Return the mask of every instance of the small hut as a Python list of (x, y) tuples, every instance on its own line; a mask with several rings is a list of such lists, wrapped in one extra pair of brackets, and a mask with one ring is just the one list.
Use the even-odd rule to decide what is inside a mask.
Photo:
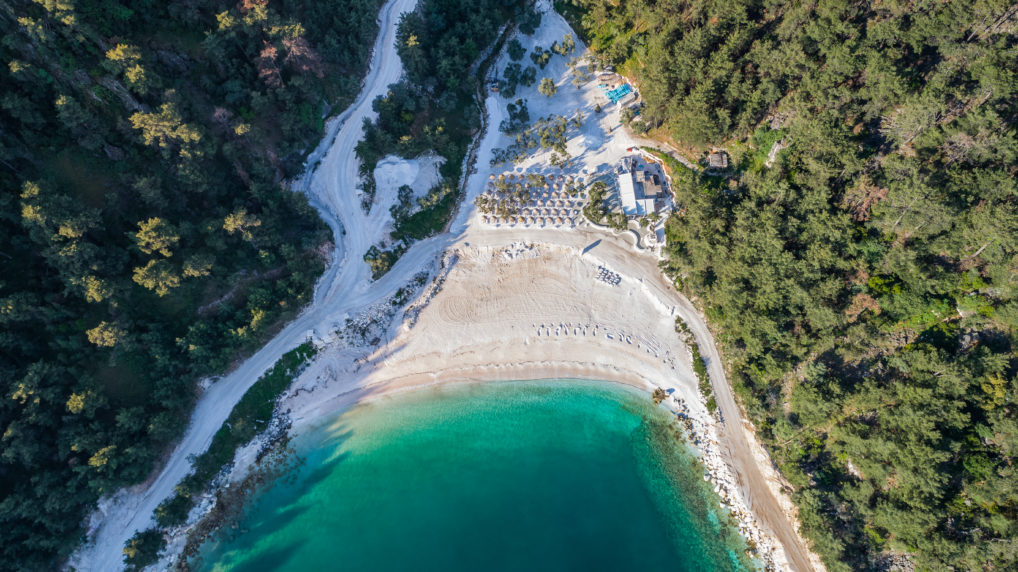
[(708, 164), (710, 169), (726, 169), (728, 166), (728, 154), (723, 151), (715, 151), (708, 155)]

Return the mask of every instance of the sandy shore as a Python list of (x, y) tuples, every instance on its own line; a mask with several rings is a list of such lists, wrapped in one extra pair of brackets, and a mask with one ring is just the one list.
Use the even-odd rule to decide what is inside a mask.
[[(651, 255), (638, 253), (623, 241), (591, 230), (567, 233), (573, 242), (599, 235), (601, 242), (589, 249), (562, 243), (511, 242), (497, 245), (504, 232), (472, 230), (446, 256), (444, 270), (410, 307), (381, 336), (390, 341), (367, 354), (359, 354), (343, 344), (329, 345), (298, 379), (280, 408), (288, 411), (297, 432), (314, 426), (319, 420), (362, 401), (435, 384), (480, 381), (548, 379), (579, 379), (623, 383), (649, 392), (658, 387), (670, 392), (667, 404), (690, 423), (692, 443), (697, 447), (719, 494), (740, 523), (740, 529), (758, 547), (762, 561), (782, 570), (788, 567), (781, 545), (753, 514), (719, 446), (716, 424), (700, 397), (689, 351), (675, 331), (676, 309), (674, 297), (659, 297), (660, 284), (647, 284), (657, 272), (653, 265), (628, 265), (626, 274), (612, 266), (621, 256), (653, 262)], [(597, 278), (600, 268), (619, 273), (620, 282), (615, 286)], [(641, 267), (648, 275), (627, 272)]]

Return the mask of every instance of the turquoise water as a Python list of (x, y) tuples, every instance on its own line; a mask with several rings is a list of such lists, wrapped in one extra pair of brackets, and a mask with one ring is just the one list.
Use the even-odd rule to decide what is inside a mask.
[(675, 427), (668, 412), (654, 406), (647, 395), (616, 384), (572, 381), (543, 381), (459, 385), (404, 393), (363, 404), (300, 439), (296, 447), (307, 462), (257, 496), (235, 529), (225, 529), (204, 546), (195, 570), (230, 571), (278, 570), (431, 571), (739, 570), (748, 567), (743, 540), (725, 521), (690, 454), (674, 438)]

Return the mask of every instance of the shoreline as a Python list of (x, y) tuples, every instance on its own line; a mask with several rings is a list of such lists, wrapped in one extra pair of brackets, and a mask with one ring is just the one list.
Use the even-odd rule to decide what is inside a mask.
[[(636, 322), (655, 315), (660, 323), (656, 335), (674, 335), (674, 339), (653, 341), (662, 344), (655, 355), (638, 339), (635, 344), (623, 342), (629, 320), (623, 318), (613, 323), (587, 322), (585, 334), (578, 322), (541, 324), (544, 332), (528, 331), (531, 324), (503, 321), (489, 338), (469, 332), (451, 336), (443, 316), (464, 288), (484, 290), (492, 286), (476, 276), (490, 273), (510, 292), (516, 283), (504, 284), (505, 278), (535, 275), (507, 268), (515, 264), (539, 265), (570, 278), (610, 261), (557, 243), (511, 244), (507, 247), (493, 246), (502, 240), (481, 240), (482, 246), (450, 248), (429, 284), (420, 286), (409, 303), (390, 316), (382, 316), (380, 337), (389, 341), (373, 346), (345, 346), (342, 337), (324, 346), (317, 357), (278, 400), (274, 424), (288, 424), (290, 439), (320, 427), (321, 423), (362, 403), (390, 395), (445, 385), (558, 379), (627, 385), (650, 394), (657, 387), (671, 391), (663, 403), (685, 424), (688, 447), (696, 453), (723, 508), (734, 518), (735, 525), (765, 569), (791, 569), (782, 545), (746, 501), (759, 491), (750, 490), (732, 467), (720, 432), (724, 424), (706, 410), (706, 397), (699, 392), (689, 347), (681, 343), (674, 329), (674, 307), (668, 312), (668, 300), (659, 300), (654, 284), (627, 273), (620, 288), (597, 285), (600, 293), (639, 301), (634, 303)], [(209, 501), (222, 489), (259, 472), (258, 458), (269, 446), (261, 436), (237, 452), (233, 463), (220, 482), (220, 487), (208, 492)], [(212, 507), (208, 502), (174, 535), (170, 545), (183, 547), (182, 539)], [(564, 309), (575, 318), (578, 309), (596, 313), (614, 304), (582, 304)], [(634, 255), (633, 247), (615, 244), (612, 251), (597, 254)], [(489, 292), (490, 299), (502, 299), (503, 290)], [(505, 260), (505, 253), (510, 250), (517, 254)], [(661, 349), (674, 346), (676, 353)], [(656, 264), (647, 268), (656, 273)]]
[[(293, 434), (307, 429), (316, 419), (389, 392), (413, 390), (444, 383), (510, 380), (573, 379), (627, 384), (649, 392), (656, 387), (674, 390), (666, 402), (690, 420), (690, 445), (699, 451), (719, 494), (739, 517), (741, 533), (769, 554), (774, 568), (793, 569), (785, 555), (791, 545), (796, 569), (804, 569), (794, 517), (773, 481), (758, 474), (773, 471), (766, 453), (747, 430), (720, 363), (720, 355), (702, 315), (659, 271), (657, 252), (633, 245), (632, 232), (613, 233), (583, 224), (573, 230), (506, 228), (495, 230), (480, 224), (472, 201), (490, 174), (519, 169), (547, 172), (548, 153), (539, 153), (516, 167), (492, 168), (488, 161), (505, 136), (492, 128), (477, 136), (475, 169), (463, 175), (464, 194), (443, 234), (416, 242), (384, 277), (370, 282), (365, 264), (346, 255), (374, 242), (387, 220), (393, 193), (377, 192), (371, 213), (362, 214), (356, 193), (340, 186), (343, 174), (357, 172), (351, 150), (360, 125), (344, 122), (321, 148), (321, 165), (301, 180), (310, 199), (334, 229), (336, 255), (317, 287), (312, 305), (255, 356), (203, 395), (186, 435), (155, 483), (118, 499), (103, 524), (116, 529), (104, 532), (83, 548), (85, 562), (110, 562), (111, 555), (99, 553), (104, 546), (121, 548), (114, 537), (151, 521), (151, 511), (186, 471), (186, 453), (203, 451), (200, 440), (216, 431), (234, 403), (213, 397), (230, 389), (229, 398), (239, 397), (244, 375), (265, 367), (270, 355), (311, 336), (320, 340), (322, 352), (280, 397), (273, 423), (293, 422)], [(568, 145), (577, 155), (568, 172), (585, 178), (590, 167), (614, 162), (632, 146), (623, 130), (613, 129), (619, 111), (591, 114), (597, 91), (590, 83), (581, 89), (563, 88), (555, 99), (533, 96), (532, 112), (584, 109), (590, 119)], [(259, 470), (257, 460), (269, 438), (260, 435), (239, 450), (182, 528), (176, 529), (160, 563), (176, 560), (175, 546), (210, 509), (217, 492)], [(718, 403), (720, 421), (708, 413), (693, 370), (691, 352), (674, 331), (676, 317), (688, 323), (703, 354)], [(570, 30), (558, 14), (548, 9), (538, 33), (524, 43), (547, 43)], [(370, 67), (376, 78), (394, 73), (388, 46), (373, 55)], [(489, 94), (482, 103), (490, 125), (497, 125), (504, 112), (504, 97)], [(599, 265), (619, 273), (623, 282), (613, 288), (592, 279)], [(553, 58), (546, 73), (567, 78), (563, 58)], [(361, 117), (370, 98), (359, 99), (344, 115)], [(390, 0), (387, 14), (412, 0)], [(366, 80), (364, 93), (380, 89)], [(504, 65), (504, 50), (493, 65)], [(390, 31), (382, 27), (377, 44)], [(422, 274), (429, 285), (414, 282)]]
[[(429, 390), (441, 387), (521, 382), (569, 382), (618, 385), (636, 389), (653, 402), (653, 391), (661, 387), (627, 370), (616, 368), (609, 376), (607, 367), (596, 364), (566, 361), (555, 363), (536, 363), (526, 362), (480, 366), (455, 367), (448, 370), (406, 377), (400, 380), (400, 385), (386, 387), (357, 401), (303, 422), (294, 420), (294, 431), (290, 437), (296, 438), (299, 432), (313, 432), (323, 419), (340, 416), (360, 405), (367, 404), (390, 396)], [(753, 558), (763, 564), (765, 570), (788, 569), (788, 563), (780, 544), (769, 534), (762, 530), (756, 518), (745, 505), (736, 486), (736, 480), (720, 453), (716, 428), (717, 420), (713, 414), (708, 414), (705, 419), (693, 415), (687, 401), (676, 393), (670, 393), (655, 406), (664, 406), (685, 431), (681, 442), (698, 461), (704, 472), (704, 480), (709, 482), (720, 500), (719, 507), (732, 517), (735, 522), (733, 526), (744, 539)], [(697, 405), (706, 408), (706, 397), (698, 393)], [(498, 377), (492, 377), (492, 369), (499, 373)], [(437, 379), (425, 380), (429, 376)]]
[[(526, 381), (541, 382), (557, 381), (619, 385), (637, 389), (651, 401), (653, 390), (661, 387), (630, 369), (597, 363), (562, 360), (555, 362), (544, 361), (456, 366), (435, 372), (410, 374), (397, 378), (383, 379), (335, 395), (314, 409), (314, 413), (296, 417), (291, 413), (278, 410), (273, 424), (286, 426), (286, 441), (293, 441), (359, 406), (397, 395), (431, 390), (442, 387)], [(781, 545), (762, 529), (734, 486), (735, 480), (718, 449), (715, 417), (692, 412), (705, 407), (705, 398), (697, 393), (691, 409), (687, 397), (674, 392), (660, 402), (685, 430), (682, 443), (698, 461), (704, 471), (704, 477), (720, 500), (718, 506), (732, 518), (734, 527), (744, 539), (752, 557), (767, 570), (788, 569)], [(243, 486), (253, 478), (260, 479), (260, 473), (274, 471), (275, 465), (265, 465), (258, 457), (273, 450), (279, 435), (261, 435), (237, 454), (238, 459), (227, 473), (221, 486), (211, 489), (207, 496), (214, 497), (234, 486)], [(176, 532), (174, 544), (181, 549), (190, 543), (188, 536), (213, 514), (216, 504), (205, 503), (197, 520)], [(228, 522), (218, 522), (213, 528), (203, 527), (202, 534), (209, 535)], [(282, 401), (282, 405), (291, 404), (299, 394), (290, 393)]]
[[(448, 384), (553, 379), (569, 379), (622, 384), (650, 393), (657, 387), (670, 393), (663, 403), (686, 424), (690, 447), (697, 450), (724, 508), (731, 512), (748, 544), (758, 548), (757, 556), (769, 569), (789, 569), (782, 545), (750, 509), (752, 492), (743, 488), (722, 447), (717, 418), (709, 414), (692, 367), (692, 351), (680, 341), (674, 325), (674, 308), (656, 296), (654, 286), (623, 271), (623, 284), (614, 288), (585, 278), (606, 260), (560, 244), (537, 243), (528, 245), (513, 243), (505, 247), (486, 245), (458, 248), (448, 256), (446, 271), (435, 277), (439, 292), (426, 287), (418, 297), (426, 300), (424, 308), (407, 309), (402, 320), (395, 319), (383, 337), (389, 341), (358, 357), (326, 348), (280, 401), (280, 410), (290, 417), (295, 434), (317, 426), (318, 421), (363, 402), (393, 394)], [(570, 303), (569, 298), (556, 297), (538, 311), (549, 316), (545, 322), (518, 314), (522, 307), (542, 304), (525, 298), (522, 305), (511, 299), (513, 292), (532, 284), (540, 291), (543, 279), (590, 289), (588, 293), (575, 293), (577, 299), (591, 302)], [(484, 315), (457, 316), (464, 298)], [(616, 254), (637, 254), (616, 244)], [(612, 313), (624, 302), (630, 303), (625, 313)], [(486, 303), (495, 303), (492, 313), (483, 313)], [(506, 259), (507, 250), (516, 253)]]
[[(291, 437), (296, 438), (302, 433), (314, 432), (326, 420), (340, 416), (356, 407), (392, 396), (449, 386), (472, 385), (522, 381), (545, 382), (556, 381), (618, 385), (638, 389), (651, 401), (653, 391), (661, 387), (630, 370), (598, 364), (564, 360), (557, 362), (524, 362), (451, 367), (441, 371), (408, 375), (396, 380), (379, 381), (362, 389), (369, 390), (374, 386), (381, 386), (378, 391), (355, 399), (348, 399), (349, 393), (340, 395), (313, 416), (299, 418), (285, 417), (293, 423)], [(669, 394), (660, 402), (685, 429), (683, 443), (696, 458), (704, 471), (704, 480), (709, 482), (720, 501), (718, 506), (734, 519), (734, 527), (744, 539), (753, 558), (759, 561), (766, 570), (782, 570), (790, 568), (782, 546), (762, 527), (742, 498), (743, 491), (737, 490), (737, 480), (720, 453), (715, 415), (700, 416), (693, 414), (687, 400), (676, 392)], [(696, 409), (706, 408), (706, 397), (697, 392)]]

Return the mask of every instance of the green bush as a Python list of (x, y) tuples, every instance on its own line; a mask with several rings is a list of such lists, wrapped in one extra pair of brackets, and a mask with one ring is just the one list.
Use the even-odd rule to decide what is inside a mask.
[(140, 570), (157, 562), (159, 554), (166, 545), (166, 541), (161, 531), (154, 529), (149, 529), (137, 533), (131, 538), (123, 550), (124, 560), (127, 570)]

